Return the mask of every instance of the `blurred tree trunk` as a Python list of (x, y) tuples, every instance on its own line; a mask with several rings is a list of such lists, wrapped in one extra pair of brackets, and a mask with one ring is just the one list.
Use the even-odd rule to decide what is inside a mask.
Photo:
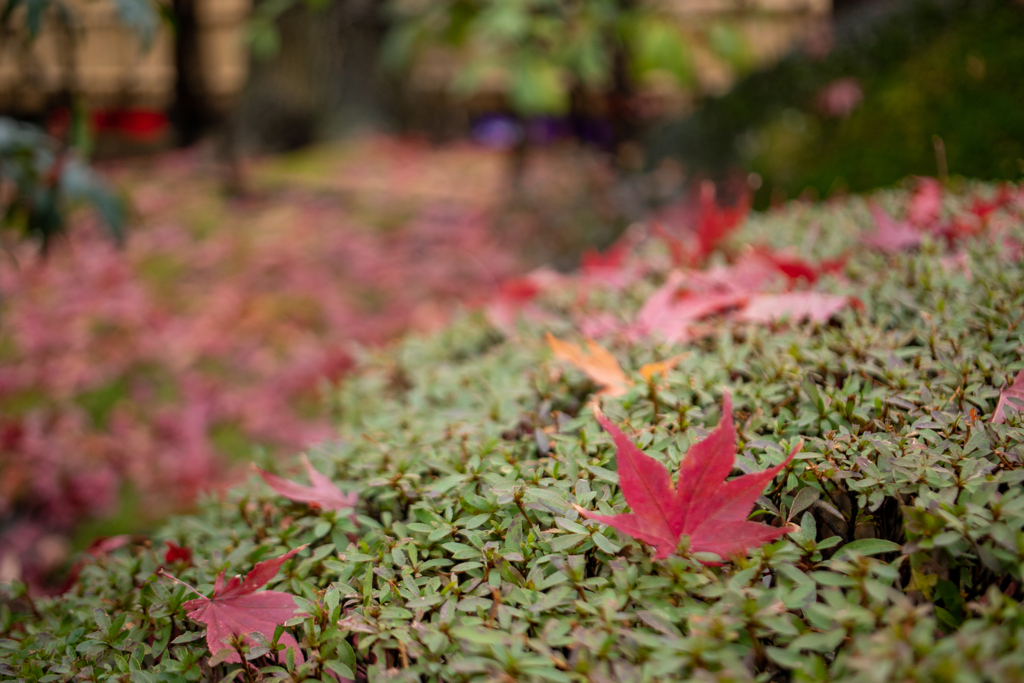
[(172, 0), (175, 26), (174, 47), (174, 61), (176, 74), (175, 87), (175, 99), (170, 112), (170, 117), (178, 135), (178, 143), (183, 146), (195, 143), (206, 133), (214, 118), (204, 83), (203, 62), (200, 41), (200, 28), (197, 10), (197, 0)]
[(280, 152), (325, 140), (339, 138), (353, 131), (369, 128), (395, 128), (401, 119), (402, 100), (394, 85), (378, 70), (378, 56), (386, 27), (383, 23), (380, 0), (338, 0), (318, 10), (301, 3), (284, 12), (277, 21), (280, 38), (280, 51), (270, 59), (252, 59), (249, 79), (236, 109), (238, 144), (245, 152)]

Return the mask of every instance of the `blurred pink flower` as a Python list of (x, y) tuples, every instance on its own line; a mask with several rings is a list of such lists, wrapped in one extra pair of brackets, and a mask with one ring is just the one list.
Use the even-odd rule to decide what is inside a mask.
[(844, 118), (850, 115), (863, 99), (863, 92), (858, 80), (851, 77), (844, 77), (836, 80), (824, 87), (818, 94), (816, 98), (816, 103), (819, 110), (824, 115), (831, 118)]

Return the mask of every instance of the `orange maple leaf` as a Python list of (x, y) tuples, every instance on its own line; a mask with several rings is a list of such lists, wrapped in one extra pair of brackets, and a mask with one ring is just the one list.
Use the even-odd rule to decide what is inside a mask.
[[(625, 373), (613, 355), (606, 349), (590, 339), (586, 340), (586, 348), (559, 339), (546, 332), (545, 340), (557, 358), (571, 363), (584, 372), (597, 384), (603, 388), (597, 395), (613, 397), (624, 395), (634, 383)], [(648, 382), (656, 374), (665, 374), (687, 354), (679, 354), (663, 361), (645, 364), (640, 368), (639, 372)]]

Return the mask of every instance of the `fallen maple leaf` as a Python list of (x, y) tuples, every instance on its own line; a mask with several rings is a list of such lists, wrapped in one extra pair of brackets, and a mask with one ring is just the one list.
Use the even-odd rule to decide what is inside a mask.
[[(599, 395), (614, 397), (625, 394), (634, 383), (629, 378), (611, 353), (592, 340), (587, 340), (587, 349), (561, 340), (546, 332), (545, 339), (557, 358), (568, 361), (589, 375), (593, 381), (603, 387)], [(650, 381), (655, 374), (664, 375), (676, 365), (687, 354), (679, 354), (668, 359), (643, 365), (639, 370), (639, 374), (646, 380)]]
[(932, 230), (945, 238), (951, 246), (958, 241), (979, 235), (988, 228), (991, 216), (994, 212), (1007, 206), (1012, 200), (1012, 195), (1005, 184), (991, 201), (976, 197), (966, 211), (953, 217), (948, 221), (940, 225), (933, 226)]
[[(716, 249), (725, 238), (740, 226), (750, 210), (751, 200), (749, 193), (744, 192), (733, 207), (720, 206), (716, 200), (717, 186), (711, 181), (705, 181), (700, 184), (695, 197), (669, 208), (663, 215), (664, 222), (674, 226), (681, 224), (691, 229), (690, 241), (669, 231), (656, 221), (654, 231), (668, 246), (673, 261), (676, 266), (701, 262)], [(694, 237), (696, 244), (691, 246), (690, 242)]]
[(535, 302), (538, 296), (546, 290), (557, 289), (564, 286), (564, 276), (541, 267), (523, 276), (507, 280), (499, 284), (497, 291), (483, 304), (483, 312), (489, 323), (505, 335), (511, 337), (516, 334), (516, 322), (520, 317), (537, 322), (549, 317)]
[(306, 486), (284, 479), (254, 466), (266, 483), (279, 494), (296, 502), (302, 502), (328, 510), (342, 510), (354, 508), (358, 500), (358, 493), (343, 493), (330, 479), (313, 468), (306, 456), (302, 455), (301, 459), (312, 485)]
[(840, 274), (848, 261), (845, 256), (834, 259), (823, 260), (817, 264), (813, 264), (798, 258), (767, 249), (759, 249), (756, 253), (762, 258), (768, 261), (792, 283), (802, 279), (809, 284), (814, 284), (823, 274)]
[(716, 186), (712, 183), (706, 182), (701, 184), (700, 195), (700, 212), (697, 224), (697, 233), (700, 257), (704, 258), (713, 252), (716, 247), (732, 232), (738, 228), (749, 213), (751, 202), (749, 193), (744, 193), (733, 207), (721, 207), (716, 200)]
[(1022, 406), (1019, 404), (1024, 404), (1024, 370), (1021, 370), (1016, 377), (1013, 384), (1003, 389), (1002, 391), (993, 416), (991, 422), (995, 424), (1001, 424), (1005, 422), (1006, 416), (1006, 409), (1010, 408), (1018, 412), (1022, 411)]
[(990, 200), (986, 200), (979, 197), (975, 198), (968, 210), (972, 214), (978, 218), (981, 222), (986, 222), (992, 213), (1009, 205), (1013, 199), (1013, 195), (1009, 185), (1004, 184), (1000, 188), (995, 197)]
[(625, 261), (631, 250), (631, 245), (623, 240), (607, 248), (604, 252), (600, 252), (594, 247), (587, 248), (580, 257), (580, 270), (583, 276), (598, 279), (613, 276), (623, 269)]
[(167, 547), (164, 557), (165, 562), (169, 564), (180, 561), (190, 564), (192, 559), (192, 549), (186, 546), (180, 546), (173, 541), (166, 540), (165, 544)]
[(667, 342), (679, 342), (687, 340), (690, 336), (690, 327), (692, 323), (710, 315), (742, 305), (747, 299), (746, 292), (728, 291), (692, 291), (686, 287), (689, 278), (682, 273), (675, 270), (661, 287), (651, 295), (638, 312), (634, 328), (635, 333), (644, 336), (658, 333)]
[(599, 413), (598, 421), (612, 436), (617, 448), (616, 457), (620, 487), (632, 512), (612, 515), (601, 515), (577, 506), (577, 510), (586, 517), (606, 524), (655, 548), (655, 559), (664, 559), (674, 552), (683, 536), (689, 536), (689, 551), (713, 553), (721, 557), (739, 554), (786, 534), (788, 530), (750, 521), (747, 518), (757, 498), (772, 479), (791, 461), (803, 444), (797, 444), (785, 461), (774, 467), (725, 481), (735, 462), (736, 436), (733, 424), (731, 396), (725, 393), (722, 420), (707, 438), (693, 445), (682, 460), (677, 484), (674, 491), (669, 473), (661, 463), (642, 452), (607, 418)]
[(930, 229), (940, 218), (942, 206), (942, 185), (936, 178), (919, 177), (914, 193), (911, 199), (907, 214), (908, 221), (913, 225), (923, 229)]
[[(182, 605), (189, 617), (207, 626), (206, 640), (209, 651), (213, 654), (230, 647), (229, 641), (232, 636), (246, 637), (255, 631), (272, 640), (277, 626), (294, 617), (298, 610), (291, 594), (271, 590), (256, 592), (277, 574), (282, 564), (308, 546), (303, 545), (273, 559), (260, 562), (247, 574), (244, 580), (236, 576), (225, 582), (225, 571), (220, 572), (215, 582), (213, 596), (190, 600)], [(293, 637), (285, 633), (279, 641), (295, 650), (296, 662), (304, 660)], [(195, 588), (160, 569), (160, 573), (200, 594)], [(240, 663), (240, 655), (236, 651), (222, 661)]]
[(782, 270), (770, 259), (765, 257), (753, 249), (746, 249), (733, 264), (726, 266), (716, 266), (706, 270), (697, 270), (686, 273), (685, 286), (690, 293), (748, 294), (785, 286), (787, 278)]
[(655, 375), (665, 375), (681, 360), (688, 355), (687, 354), (678, 354), (662, 361), (648, 363), (642, 366), (639, 370), (639, 374), (647, 381), (651, 381)]
[(633, 384), (612, 354), (593, 340), (586, 340), (586, 350), (578, 345), (563, 341), (548, 333), (544, 336), (555, 357), (571, 363), (586, 373), (594, 382), (603, 388), (598, 394), (612, 397), (624, 395)]
[(817, 322), (826, 322), (836, 313), (850, 304), (849, 296), (835, 295), (810, 291), (800, 291), (777, 294), (761, 294), (751, 297), (745, 307), (736, 313), (737, 319), (748, 322), (769, 323), (788, 318), (794, 321), (806, 319)]
[(922, 233), (907, 221), (898, 222), (876, 204), (872, 203), (870, 209), (875, 222), (875, 230), (871, 233), (862, 235), (861, 241), (879, 250), (892, 253), (918, 247), (921, 243)]

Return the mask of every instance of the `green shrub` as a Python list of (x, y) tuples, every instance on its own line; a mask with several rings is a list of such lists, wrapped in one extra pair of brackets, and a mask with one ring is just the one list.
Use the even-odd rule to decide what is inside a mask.
[(114, 239), (120, 241), (123, 237), (126, 210), (121, 201), (108, 187), (102, 177), (71, 151), (60, 152), (58, 143), (35, 127), (6, 117), (0, 117), (0, 224), (0, 228), (38, 241), (43, 249), (64, 230), (68, 212), (75, 204), (87, 204), (93, 207)]
[[(594, 388), (582, 375), (550, 360), (538, 330), (524, 324), (517, 339), (503, 339), (474, 315), (431, 338), (415, 338), (370, 358), (338, 397), (339, 439), (310, 455), (315, 465), (361, 497), (357, 520), (288, 503), (254, 481), (169, 523), (153, 540), (96, 557), (65, 596), (30, 601), (11, 586), (0, 616), (0, 673), (24, 680), (255, 680), (241, 665), (210, 664), (200, 629), (181, 611), (190, 591), (157, 576), (165, 538), (193, 548), (195, 567), (171, 564), (167, 569), (208, 593), (217, 571), (242, 572), (288, 548), (312, 544), (268, 585), (292, 593), (308, 614), (286, 625), (301, 643), (308, 663), (270, 663), (265, 644), (252, 653), (264, 676), (332, 680), (329, 671), (367, 681), (595, 681), (772, 680), (825, 681), (1015, 681), (1024, 676), (1024, 613), (1019, 604), (1024, 567), (1024, 434), (1019, 416), (999, 425), (989, 423), (1001, 386), (1021, 368), (1024, 268), (997, 242), (982, 239), (967, 245), (965, 270), (950, 265), (937, 243), (927, 242), (918, 253), (882, 257), (857, 248), (835, 288), (854, 292), (863, 303), (826, 324), (719, 325), (713, 335), (693, 344), (663, 385), (642, 382), (604, 409), (615, 422), (630, 425), (644, 451), (672, 465), (718, 420), (723, 386), (730, 387), (736, 407), (740, 470), (759, 470), (781, 461), (787, 446), (804, 437), (805, 449), (759, 500), (763, 522), (795, 521), (800, 530), (725, 566), (709, 567), (680, 555), (653, 563), (647, 548), (577, 514), (572, 505), (623, 509), (610, 441), (584, 406)], [(796, 244), (815, 233), (817, 257), (833, 256), (851, 247), (857, 230), (870, 224), (862, 201), (805, 208), (753, 219), (743, 237), (777, 245)], [(655, 284), (648, 279), (625, 289), (553, 293), (545, 305), (567, 315), (581, 306), (633, 312)], [(665, 357), (675, 350), (648, 344), (613, 348), (625, 369)], [(1013, 219), (1013, 237), (1024, 238), (1020, 218)]]
[[(860, 192), (892, 184), (908, 175), (933, 175), (941, 173), (935, 147), (936, 136), (942, 140), (948, 173), (991, 180), (1020, 178), (1024, 170), (1024, 125), (1015, 104), (1024, 98), (1024, 46), (1018, 38), (1024, 30), (1024, 7), (999, 0), (914, 0), (881, 4), (866, 16), (839, 23), (834, 50), (822, 60), (797, 51), (769, 70), (750, 75), (725, 96), (706, 103), (689, 118), (667, 124), (651, 136), (648, 147), (655, 162), (666, 156), (680, 158), (693, 172), (715, 174), (737, 167), (760, 174), (764, 180), (753, 201), (757, 208), (767, 207), (773, 198), (796, 197), (810, 188), (813, 196), (824, 197), (840, 191)], [(846, 116), (828, 116), (821, 111), (817, 99), (824, 88), (838, 79), (853, 79), (863, 91), (863, 101)]]

